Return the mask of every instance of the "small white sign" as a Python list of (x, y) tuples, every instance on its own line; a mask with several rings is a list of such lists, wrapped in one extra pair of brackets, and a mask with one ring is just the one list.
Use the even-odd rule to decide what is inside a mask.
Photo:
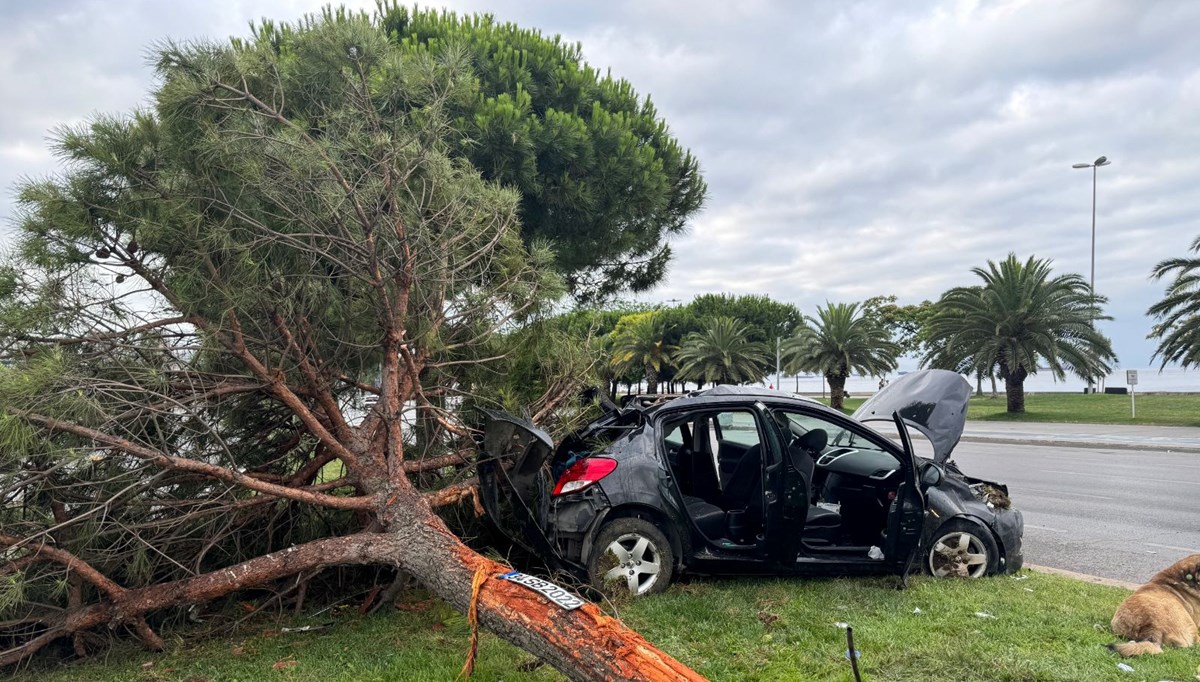
[(515, 571), (498, 575), (498, 579), (510, 581), (528, 588), (539, 593), (564, 610), (573, 610), (583, 605), (585, 601), (564, 588), (546, 580)]
[(1126, 370), (1126, 383), (1131, 386), (1138, 384), (1138, 374), (1137, 370)]

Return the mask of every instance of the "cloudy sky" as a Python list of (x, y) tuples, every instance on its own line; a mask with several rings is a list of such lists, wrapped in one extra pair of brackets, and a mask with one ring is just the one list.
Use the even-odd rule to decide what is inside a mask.
[[(973, 283), (969, 268), (1013, 252), (1052, 258), (1060, 271), (1089, 272), (1092, 172), (1070, 167), (1106, 154), (1114, 164), (1099, 170), (1096, 287), (1111, 299), (1108, 325), (1124, 367), (1147, 367), (1152, 351), (1144, 311), (1163, 291), (1147, 277), (1154, 262), (1183, 253), (1200, 229), (1200, 52), (1196, 48), (1200, 3), (1188, 1), (820, 2), (611, 0), (600, 2), (447, 0), (445, 7), (483, 12), (582, 42), (588, 61), (628, 80), (654, 100), (678, 137), (698, 155), (710, 187), (709, 205), (675, 244), (677, 260), (653, 300), (686, 299), (699, 292), (765, 293), (811, 312), (816, 304), (892, 293), (904, 304), (934, 297), (950, 286)], [(4, 2), (0, 13), (0, 242), (11, 238), (14, 182), (55, 168), (46, 146), (47, 130), (101, 112), (122, 112), (146, 103), (152, 77), (145, 55), (156, 40), (243, 35), (250, 19), (292, 19), (324, 3), (298, 0), (152, 2), (135, 0)]]

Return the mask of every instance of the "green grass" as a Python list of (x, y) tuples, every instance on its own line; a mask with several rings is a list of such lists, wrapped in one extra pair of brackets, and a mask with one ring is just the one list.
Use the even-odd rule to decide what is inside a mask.
[[(994, 398), (989, 394), (971, 399), (967, 419), (989, 421), (1008, 421), (1191, 426), (1200, 426), (1200, 394), (1149, 394), (1137, 396), (1137, 419), (1130, 417), (1130, 397), (1126, 395), (1059, 393), (1026, 394), (1026, 412), (1018, 414), (1009, 414), (1003, 390)], [(845, 411), (852, 412), (865, 401), (864, 397), (845, 400)]]
[[(865, 680), (1051, 681), (1192, 679), (1200, 670), (1200, 649), (1170, 650), (1164, 655), (1130, 660), (1136, 674), (1119, 672), (1117, 656), (1103, 647), (1114, 640), (1106, 625), (1125, 591), (1055, 576), (1031, 574), (1024, 580), (1002, 577), (977, 581), (941, 581), (914, 577), (910, 591), (896, 591), (894, 579), (800, 579), (712, 580), (673, 585), (666, 593), (622, 606), (621, 616), (660, 647), (715, 681), (851, 680), (841, 621), (853, 625)], [(158, 682), (237, 680), (379, 680), (448, 681), (456, 678), (466, 650), (468, 630), (464, 619), (440, 603), (428, 602), (421, 608), (362, 618), (351, 608), (336, 618), (336, 627), (314, 633), (278, 634), (279, 623), (260, 621), (239, 635), (200, 639), (175, 636), (166, 654), (152, 654), (125, 644), (111, 651), (105, 660), (23, 672), (15, 678), (19, 682), (76, 680)], [(559, 681), (562, 676), (545, 666), (531, 672), (517, 670), (532, 657), (484, 633), (474, 681)], [(281, 670), (272, 669), (280, 661), (296, 661)]]
[(967, 418), (981, 420), (1092, 423), (1115, 424), (1142, 424), (1188, 426), (1200, 426), (1200, 394), (1149, 394), (1136, 396), (1137, 418), (1131, 418), (1130, 397), (1126, 395), (1060, 393), (1030, 394), (1026, 396), (1026, 411), (1021, 414), (1008, 414), (1005, 395), (1001, 393), (993, 399), (990, 395), (972, 399)]

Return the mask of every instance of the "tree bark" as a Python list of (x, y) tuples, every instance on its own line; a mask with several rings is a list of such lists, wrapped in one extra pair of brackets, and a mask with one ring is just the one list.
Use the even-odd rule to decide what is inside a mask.
[(1025, 413), (1025, 395), (1023, 383), (1028, 374), (1024, 367), (1019, 367), (1014, 370), (1008, 370), (1005, 374), (1004, 378), (1007, 398), (1007, 413)]
[(830, 392), (830, 405), (833, 409), (840, 410), (844, 409), (844, 399), (845, 395), (844, 390), (846, 376), (835, 374), (827, 374), (826, 377), (829, 384)]
[(397, 566), (415, 576), (432, 592), (460, 611), (467, 611), (471, 598), (471, 584), (476, 571), (484, 571), (488, 577), (480, 588), (477, 605), (481, 625), (504, 639), (544, 660), (572, 680), (627, 680), (643, 682), (698, 680), (705, 679), (655, 647), (638, 634), (590, 603), (571, 611), (562, 610), (536, 593), (510, 582), (494, 579), (511, 569), (476, 553), (463, 545), (423, 503), (405, 504), (402, 499), (412, 500), (409, 492), (401, 495), (386, 517), (398, 530), (395, 535), (400, 548), (393, 556)]
[(650, 362), (645, 363), (645, 371), (647, 382), (647, 394), (657, 394), (658, 390), (658, 373)]

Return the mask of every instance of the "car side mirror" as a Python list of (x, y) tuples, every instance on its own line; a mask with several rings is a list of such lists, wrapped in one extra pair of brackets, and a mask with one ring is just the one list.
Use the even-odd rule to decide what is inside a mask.
[(922, 487), (926, 488), (939, 485), (944, 480), (944, 474), (940, 467), (932, 463), (926, 463), (922, 468), (920, 476), (920, 480)]

